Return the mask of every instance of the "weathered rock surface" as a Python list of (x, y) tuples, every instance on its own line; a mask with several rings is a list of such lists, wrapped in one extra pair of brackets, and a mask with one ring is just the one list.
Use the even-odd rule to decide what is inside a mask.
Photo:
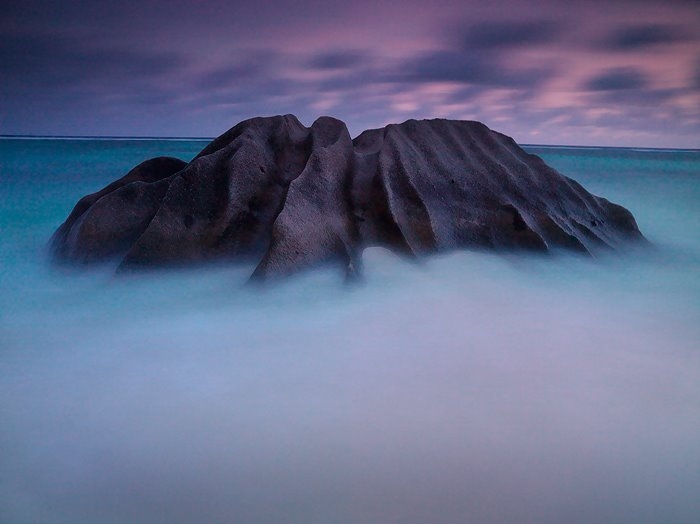
[(524, 151), (513, 140), (477, 122), (441, 120), (410, 121), (364, 132), (352, 141), (344, 122), (323, 116), (307, 129), (292, 115), (245, 120), (217, 138), (189, 163), (163, 156), (143, 162), (121, 179), (80, 201), (52, 238), (52, 253), (58, 261), (90, 263), (117, 258), (121, 268), (193, 263), (215, 259), (252, 260), (258, 263), (253, 276), (263, 279), (330, 262), (340, 262), (350, 274), (358, 270), (362, 250), (369, 246), (384, 246), (411, 256), (461, 248), (547, 250), (561, 248), (590, 254), (643, 239), (629, 210), (589, 193), (578, 183), (558, 173), (539, 158)]

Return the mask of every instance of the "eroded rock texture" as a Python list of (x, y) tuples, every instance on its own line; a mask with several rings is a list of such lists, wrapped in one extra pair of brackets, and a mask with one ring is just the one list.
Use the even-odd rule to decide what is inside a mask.
[(384, 246), (411, 256), (461, 248), (549, 250), (555, 247), (590, 253), (643, 239), (629, 210), (589, 193), (578, 183), (556, 172), (539, 158), (524, 151), (513, 140), (477, 122), (441, 120), (410, 121), (364, 132), (352, 141), (344, 122), (324, 116), (307, 129), (292, 115), (245, 120), (213, 141), (189, 163), (164, 156), (143, 162), (119, 180), (80, 201), (52, 238), (52, 251), (56, 260), (83, 263), (118, 258), (121, 268), (193, 263), (220, 258), (257, 261), (253, 277), (262, 279), (287, 274), (319, 264), (339, 261), (351, 275), (358, 270), (362, 250), (368, 246)]

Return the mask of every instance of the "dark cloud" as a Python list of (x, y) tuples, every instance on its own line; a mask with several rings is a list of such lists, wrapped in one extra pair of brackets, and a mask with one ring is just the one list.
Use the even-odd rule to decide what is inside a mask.
[(657, 89), (641, 88), (639, 89), (600, 91), (595, 93), (597, 103), (608, 105), (614, 104), (619, 107), (634, 108), (642, 107), (649, 108), (657, 108), (683, 94), (684, 90), (674, 89)]
[(626, 108), (630, 110), (641, 107), (648, 108), (655, 108), (666, 107), (667, 111), (671, 107), (668, 103), (679, 97), (686, 95), (689, 91), (687, 87), (665, 88), (659, 88), (653, 87), (647, 76), (643, 71), (632, 68), (619, 68), (605, 71), (586, 82), (584, 88), (592, 96), (591, 100), (597, 105), (613, 105), (619, 108)]
[(314, 82), (314, 90), (321, 92), (330, 92), (356, 90), (386, 81), (385, 75), (372, 70), (361, 68), (345, 70), (341, 73), (325, 79)]
[(514, 69), (503, 64), (500, 55), (491, 53), (473, 53), (458, 51), (440, 51), (424, 55), (403, 65), (402, 73), (407, 81), (418, 82), (428, 82), (445, 81), (486, 86), (514, 88), (530, 88), (537, 87), (550, 78), (554, 73), (551, 69), (543, 67), (532, 67), (524, 69)]
[[(149, 134), (148, 128), (172, 129), (181, 122), (173, 122), (173, 109), (182, 95), (181, 88), (188, 61), (182, 56), (172, 52), (164, 53), (114, 45), (109, 46), (74, 38), (45, 35), (26, 35), (4, 36), (0, 45), (0, 69), (2, 76), (0, 83), (0, 124), (12, 122), (12, 132), (33, 134), (37, 132), (52, 134), (124, 134), (140, 135)], [(104, 129), (108, 121), (109, 130)]]
[(280, 62), (280, 57), (277, 53), (267, 50), (250, 50), (243, 53), (238, 53), (230, 58), (226, 64), (211, 68), (208, 72), (200, 75), (195, 82), (197, 88), (208, 90), (231, 87), (243, 83), (251, 83), (263, 78), (273, 75), (274, 65)]
[(484, 49), (501, 50), (529, 45), (548, 43), (557, 40), (562, 29), (551, 21), (541, 20), (529, 22), (488, 22), (472, 25), (468, 30), (464, 43), (467, 49)]
[(12, 37), (5, 36), (0, 43), (0, 68), (3, 72), (3, 83), (27, 89), (47, 88), (53, 89), (59, 86), (87, 84), (102, 84), (118, 91), (120, 85), (129, 84), (135, 80), (141, 81), (155, 78), (174, 72), (186, 65), (187, 61), (180, 54), (151, 52), (146, 50), (115, 47), (86, 46), (80, 40), (46, 35), (24, 35)]
[(468, 86), (461, 87), (455, 91), (451, 93), (445, 98), (445, 102), (449, 104), (461, 104), (473, 100), (489, 89), (483, 86), (468, 85)]
[(687, 40), (683, 30), (674, 26), (653, 24), (651, 25), (638, 25), (623, 27), (614, 32), (604, 44), (605, 48), (610, 50), (631, 51), (654, 46)]
[(318, 54), (314, 56), (308, 61), (311, 68), (326, 70), (341, 69), (346, 69), (354, 67), (366, 62), (368, 58), (366, 53), (356, 50), (339, 50), (330, 52)]
[(629, 90), (645, 88), (648, 84), (646, 76), (642, 71), (631, 68), (618, 68), (608, 70), (586, 82), (584, 88), (589, 91), (612, 91)]
[(557, 73), (550, 64), (535, 63), (531, 61), (517, 67), (513, 67), (513, 53), (524, 47), (551, 43), (558, 40), (563, 27), (548, 20), (538, 20), (522, 22), (502, 22), (491, 20), (460, 27), (451, 33), (458, 39), (451, 39), (452, 45), (442, 50), (425, 53), (409, 59), (399, 65), (391, 81), (414, 83), (451, 82), (462, 84), (470, 89), (468, 97), (475, 96), (487, 88), (505, 88), (525, 92), (543, 85)]

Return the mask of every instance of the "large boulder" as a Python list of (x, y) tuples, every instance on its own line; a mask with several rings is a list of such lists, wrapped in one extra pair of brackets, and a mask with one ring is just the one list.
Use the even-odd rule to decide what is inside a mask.
[(362, 251), (367, 246), (384, 246), (411, 256), (462, 248), (545, 251), (559, 248), (591, 254), (643, 239), (629, 210), (594, 195), (519, 147), (512, 139), (474, 121), (414, 120), (364, 132), (352, 140), (343, 121), (323, 116), (306, 129), (293, 115), (245, 120), (213, 141), (188, 164), (177, 159), (160, 157), (145, 162), (99, 192), (82, 198), (51, 240), (55, 260), (84, 263), (118, 258), (120, 269), (192, 263), (215, 259), (247, 260), (258, 263), (252, 277), (263, 279), (330, 262), (340, 263), (351, 275), (358, 270)]

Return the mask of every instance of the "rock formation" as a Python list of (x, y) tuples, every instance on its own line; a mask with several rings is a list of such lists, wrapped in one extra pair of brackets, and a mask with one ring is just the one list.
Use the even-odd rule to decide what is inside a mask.
[(83, 264), (118, 258), (120, 269), (192, 263), (215, 259), (246, 260), (258, 263), (252, 277), (263, 279), (330, 262), (341, 263), (351, 275), (357, 270), (364, 247), (384, 246), (412, 257), (461, 248), (546, 251), (557, 247), (589, 254), (643, 239), (629, 210), (587, 192), (582, 186), (546, 165), (540, 158), (524, 151), (512, 139), (474, 121), (414, 120), (364, 132), (352, 140), (343, 121), (322, 116), (308, 129), (292, 115), (245, 120), (211, 142), (189, 163), (163, 156), (143, 162), (118, 181), (81, 200), (51, 239), (54, 259)]

